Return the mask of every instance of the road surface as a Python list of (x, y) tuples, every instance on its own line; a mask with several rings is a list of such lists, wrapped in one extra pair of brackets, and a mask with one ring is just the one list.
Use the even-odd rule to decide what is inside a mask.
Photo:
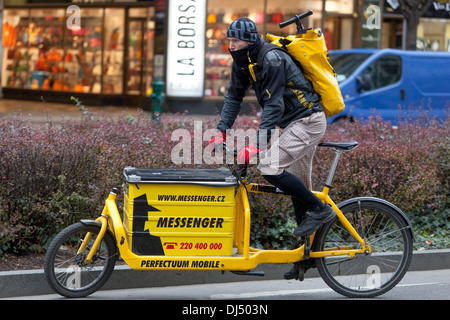
[[(349, 299), (331, 290), (321, 278), (307, 278), (303, 282), (280, 280), (265, 280), (212, 284), (205, 284), (163, 287), (142, 288), (138, 289), (101, 290), (84, 299), (92, 300), (197, 300), (318, 300)], [(450, 300), (450, 269), (439, 270), (408, 272), (399, 284), (389, 292), (374, 299), (387, 300)], [(11, 298), (25, 300), (29, 299), (36, 300), (50, 300), (65, 299), (55, 294), (53, 295), (30, 296)]]

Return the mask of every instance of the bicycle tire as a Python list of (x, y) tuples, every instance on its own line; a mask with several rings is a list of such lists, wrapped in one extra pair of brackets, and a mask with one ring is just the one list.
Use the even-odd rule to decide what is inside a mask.
[[(115, 241), (110, 234), (106, 232), (91, 263), (85, 264), (84, 260), (100, 230), (100, 226), (90, 225), (86, 225), (80, 222), (72, 225), (64, 229), (54, 238), (49, 247), (46, 254), (44, 264), (44, 271), (48, 284), (54, 291), (63, 296), (70, 298), (79, 298), (87, 296), (98, 290), (104, 285), (111, 275), (113, 271), (118, 252)], [(87, 232), (92, 232), (92, 236), (84, 250), (77, 255), (78, 248)]]
[[(371, 200), (364, 199), (347, 204), (340, 209), (361, 237), (365, 238), (371, 246), (371, 253), (357, 254), (352, 260), (347, 256), (326, 257), (316, 259), (316, 264), (321, 277), (333, 290), (345, 296), (353, 298), (369, 298), (381, 295), (395, 287), (404, 276), (408, 269), (412, 258), (413, 238), (409, 223), (402, 215), (387, 204)], [(344, 247), (361, 248), (361, 246), (342, 225), (336, 217), (334, 220), (324, 225), (319, 231), (313, 247), (314, 251), (322, 251), (328, 248)]]

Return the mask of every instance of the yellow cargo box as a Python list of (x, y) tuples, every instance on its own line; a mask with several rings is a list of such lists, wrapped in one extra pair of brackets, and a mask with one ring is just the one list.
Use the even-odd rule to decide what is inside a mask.
[(210, 256), (222, 256), (231, 255), (233, 246), (234, 210), (234, 200), (237, 181), (228, 169), (224, 168), (216, 169), (140, 169), (128, 167), (124, 169), (125, 182), (124, 195), (124, 214), (123, 221), (131, 251), (139, 255), (162, 255), (175, 256), (179, 255)]

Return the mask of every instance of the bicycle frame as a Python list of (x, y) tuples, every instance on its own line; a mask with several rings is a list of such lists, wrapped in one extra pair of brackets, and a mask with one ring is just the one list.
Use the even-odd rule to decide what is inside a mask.
[[(263, 190), (274, 187), (255, 184), (245, 184), (240, 182), (235, 198), (235, 219), (233, 245), (237, 250), (236, 254), (231, 256), (144, 256), (133, 253), (128, 245), (126, 234), (115, 200), (117, 195), (111, 191), (106, 201), (102, 214), (95, 222), (102, 225), (100, 232), (84, 262), (91, 261), (107, 229), (111, 230), (115, 237), (121, 257), (132, 269), (143, 270), (224, 270), (241, 271), (253, 269), (258, 265), (266, 263), (283, 264), (304, 260), (305, 245), (293, 250), (263, 250), (250, 247), (250, 236), (251, 214), (248, 198), (248, 192), (263, 193), (283, 193), (275, 189), (269, 190)], [(328, 195), (329, 187), (325, 186), (322, 192), (314, 192), (319, 199), (331, 205), (337, 214), (339, 220), (361, 245), (361, 249), (347, 248), (334, 248), (323, 251), (310, 252), (309, 258), (318, 258), (330, 256), (347, 255), (352, 258), (357, 254), (370, 252), (370, 248), (360, 236)], [(88, 232), (78, 252), (84, 249), (91, 236)], [(312, 245), (315, 233), (309, 237)]]
[[(366, 246), (366, 241), (360, 237), (360, 236), (345, 216), (332, 200), (329, 196), (330, 187), (324, 185), (323, 192), (312, 191), (322, 202), (329, 204), (336, 213), (337, 217), (349, 232), (361, 245), (361, 249), (340, 248), (332, 249), (328, 249), (325, 251), (316, 251), (310, 253), (309, 257), (314, 258), (320, 258), (329, 256), (348, 255), (352, 258), (357, 254), (364, 253), (367, 249), (370, 253), (370, 245)], [(252, 183), (245, 186), (247, 191), (255, 193), (263, 193), (284, 194), (283, 192), (271, 186), (260, 185)], [(299, 251), (303, 252), (304, 248), (303, 246), (297, 249), (291, 251)], [(312, 245), (315, 234), (315, 232), (310, 238)], [(276, 251), (274, 250), (263, 250), (266, 251)]]

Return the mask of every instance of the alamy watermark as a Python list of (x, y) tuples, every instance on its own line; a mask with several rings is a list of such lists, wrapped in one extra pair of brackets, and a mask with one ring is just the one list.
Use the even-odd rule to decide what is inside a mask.
[(366, 25), (367, 29), (371, 30), (376, 29), (378, 30), (381, 29), (381, 10), (379, 6), (371, 4), (367, 8), (365, 12), (364, 16), (367, 17)]
[(79, 6), (75, 5), (71, 5), (66, 9), (66, 13), (71, 14), (67, 19), (66, 21), (66, 25), (68, 29), (73, 30), (79, 30), (81, 27), (81, 10)]
[[(178, 143), (172, 148), (171, 155), (171, 159), (174, 164), (234, 164), (238, 163), (236, 160), (233, 152), (225, 152), (222, 145), (216, 146), (218, 147), (214, 152), (209, 145), (203, 147), (205, 142), (215, 137), (218, 132), (218, 129), (209, 129), (203, 130), (203, 125), (202, 121), (194, 121), (194, 129), (192, 134), (189, 130), (180, 128), (173, 131), (171, 135), (171, 140)], [(257, 140), (259, 141), (259, 150), (267, 150), (267, 130), (247, 129), (248, 130), (238, 129), (228, 129), (226, 132), (226, 144), (228, 150), (237, 150), (238, 152), (247, 146), (253, 144), (255, 145)], [(270, 156), (263, 151), (260, 158), (260, 163), (275, 166), (279, 160), (278, 143), (272, 143), (270, 150)], [(270, 130), (271, 141), (277, 141), (281, 132), (277, 129)], [(258, 163), (256, 158), (251, 158), (250, 164)]]
[(377, 265), (369, 265), (366, 272), (369, 276), (366, 280), (365, 287), (370, 290), (375, 289), (379, 289), (381, 286), (381, 270), (379, 266)]
[(82, 269), (77, 265), (72, 265), (67, 268), (66, 273), (67, 278), (66, 281), (66, 287), (72, 289), (79, 289), (81, 286), (81, 275)]

